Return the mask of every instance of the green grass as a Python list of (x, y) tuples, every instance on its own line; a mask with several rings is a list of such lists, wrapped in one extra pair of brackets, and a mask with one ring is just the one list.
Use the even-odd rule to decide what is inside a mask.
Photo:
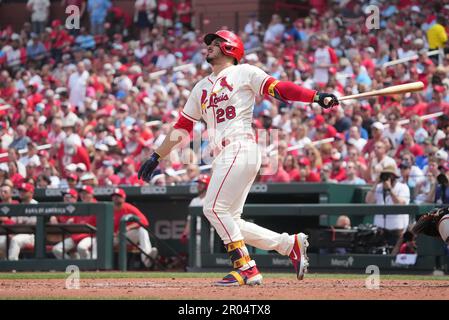
[[(192, 273), (186, 272), (80, 272), (80, 277), (86, 279), (147, 279), (168, 278), (172, 278), (176, 279), (181, 278), (219, 278), (223, 276), (223, 272), (218, 273), (214, 272), (203, 273), (199, 272)], [(34, 273), (26, 272), (19, 272), (13, 273), (10, 272), (6, 273), (0, 273), (0, 280), (5, 279), (65, 279), (68, 275), (63, 272), (38, 272)], [(398, 275), (382, 274), (381, 272), (380, 278), (386, 280), (446, 280), (446, 277), (427, 275)], [(365, 279), (368, 275), (364, 273), (358, 274), (322, 274), (315, 273), (306, 275), (307, 279)], [(294, 279), (295, 275), (292, 273), (272, 273), (264, 272), (264, 277), (269, 279), (278, 278), (289, 278)]]

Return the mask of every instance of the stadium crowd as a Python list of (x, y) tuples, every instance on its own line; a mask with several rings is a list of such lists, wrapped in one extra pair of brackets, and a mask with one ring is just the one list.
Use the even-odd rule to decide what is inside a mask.
[[(20, 31), (7, 27), (0, 31), (0, 185), (8, 184), (16, 188), (25, 182), (39, 188), (74, 188), (81, 185), (100, 186), (140, 186), (145, 183), (137, 178), (137, 168), (163, 140), (171, 124), (175, 122), (195, 83), (211, 72), (204, 59), (205, 49), (201, 32), (192, 28), (192, 10), (188, 1), (154, 0), (136, 0), (134, 17), (130, 17), (108, 0), (71, 1), (83, 5), (83, 23), (79, 30), (67, 29), (62, 22), (47, 15), (37, 24), (33, 4), (47, 1), (29, 0), (32, 19)], [(438, 174), (448, 174), (449, 130), (449, 72), (448, 29), (449, 3), (442, 1), (370, 1), (380, 7), (380, 26), (370, 30), (365, 23), (369, 13), (361, 0), (321, 2), (311, 9), (308, 16), (292, 20), (274, 14), (268, 26), (259, 22), (256, 15), (249, 16), (247, 24), (239, 33), (245, 44), (246, 54), (243, 62), (259, 66), (276, 79), (289, 80), (306, 87), (342, 96), (414, 81), (422, 81), (426, 86), (422, 92), (363, 100), (347, 100), (331, 110), (323, 110), (317, 105), (281, 102), (266, 96), (257, 98), (254, 110), (254, 129), (278, 132), (278, 140), (272, 141), (278, 152), (274, 156), (277, 169), (270, 172), (273, 161), (264, 161), (264, 173), (257, 179), (262, 182), (332, 182), (356, 184), (374, 184), (385, 166), (392, 164), (401, 180), (412, 189), (414, 202), (433, 202)], [(162, 161), (153, 183), (161, 185), (188, 184), (197, 181), (203, 163), (186, 142), (184, 152), (176, 151), (171, 158)], [(384, 63), (414, 56), (410, 61), (384, 68)], [(206, 138), (204, 123), (196, 123), (194, 131)], [(428, 56), (428, 51), (446, 47), (446, 54)], [(421, 116), (438, 112), (444, 114), (423, 120)], [(207, 145), (207, 138), (202, 144), (203, 150)]]

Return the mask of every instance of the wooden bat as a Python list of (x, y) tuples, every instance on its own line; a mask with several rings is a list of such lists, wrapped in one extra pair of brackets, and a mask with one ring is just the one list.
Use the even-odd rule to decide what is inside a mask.
[[(368, 92), (340, 97), (337, 100), (342, 101), (352, 99), (356, 99), (375, 96), (394, 95), (403, 93), (420, 91), (424, 88), (424, 84), (420, 81), (414, 82), (400, 85), (392, 86), (377, 90), (368, 91)], [(331, 98), (326, 98), (324, 102), (327, 104), (331, 101)]]

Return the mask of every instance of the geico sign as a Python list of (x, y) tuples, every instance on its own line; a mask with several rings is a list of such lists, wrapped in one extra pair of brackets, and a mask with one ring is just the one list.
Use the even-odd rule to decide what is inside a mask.
[(167, 188), (163, 186), (143, 186), (145, 187), (141, 187), (140, 190), (141, 194), (166, 194), (167, 192)]
[(163, 240), (172, 239), (180, 239), (185, 226), (186, 221), (184, 220), (158, 220), (155, 224), (155, 233), (156, 237)]
[(250, 192), (257, 193), (266, 193), (268, 191), (268, 187), (267, 184), (255, 184), (251, 186)]

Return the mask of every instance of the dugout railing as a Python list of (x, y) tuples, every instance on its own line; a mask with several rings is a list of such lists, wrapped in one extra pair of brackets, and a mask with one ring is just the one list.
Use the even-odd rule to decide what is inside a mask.
[[(245, 220), (254, 222), (278, 232), (287, 232), (291, 234), (305, 230), (312, 226), (327, 224), (330, 217), (343, 214), (353, 218), (367, 218), (372, 221), (372, 217), (377, 214), (408, 214), (412, 223), (422, 214), (432, 209), (434, 205), (385, 205), (351, 204), (246, 204), (242, 216)], [(376, 265), (382, 270), (395, 271), (399, 272), (403, 271), (430, 272), (436, 270), (447, 270), (447, 255), (444, 242), (439, 239), (421, 235), (417, 237), (418, 257), (415, 265), (405, 265), (396, 263), (396, 255), (386, 254), (331, 254), (309, 253), (310, 270), (319, 271), (336, 271), (341, 272), (355, 270), (363, 272), (370, 265)], [(202, 207), (191, 207), (190, 212), (192, 216), (190, 229), (189, 260), (188, 270), (193, 271), (228, 268), (232, 266), (218, 237), (211, 236), (211, 229), (202, 212)], [(274, 252), (267, 252), (249, 247), (252, 256), (257, 262), (260, 267), (266, 270), (279, 271), (292, 269), (290, 258)], [(202, 223), (199, 228), (197, 223)]]

